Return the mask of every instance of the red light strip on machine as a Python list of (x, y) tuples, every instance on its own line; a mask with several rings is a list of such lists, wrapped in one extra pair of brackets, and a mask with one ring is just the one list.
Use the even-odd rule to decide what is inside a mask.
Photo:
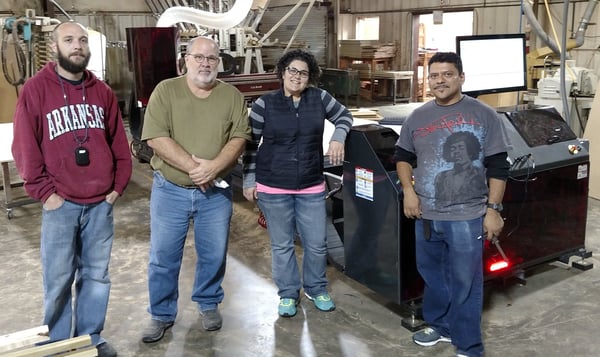
[(503, 261), (497, 261), (493, 263), (489, 266), (489, 271), (491, 272), (495, 272), (506, 268), (510, 265), (509, 264), (507, 261)]

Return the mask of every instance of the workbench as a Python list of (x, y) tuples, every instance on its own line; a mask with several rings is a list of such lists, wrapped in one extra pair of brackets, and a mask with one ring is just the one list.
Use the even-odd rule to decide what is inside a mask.
[(10, 169), (9, 165), (14, 162), (11, 149), (13, 138), (13, 123), (0, 123), (0, 163), (2, 167), (2, 174), (3, 178), (2, 183), (2, 188), (4, 192), (5, 207), (8, 219), (12, 219), (12, 208), (21, 206), (37, 202), (37, 201), (28, 197), (24, 197), (16, 199), (13, 196), (12, 188), (23, 186), (23, 182), (11, 183)]

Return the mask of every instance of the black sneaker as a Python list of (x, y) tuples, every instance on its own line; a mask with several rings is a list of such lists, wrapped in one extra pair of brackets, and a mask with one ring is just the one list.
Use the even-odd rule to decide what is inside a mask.
[(108, 343), (106, 342), (102, 342), (104, 343), (101, 343), (96, 346), (97, 352), (97, 356), (100, 357), (117, 357), (117, 353), (115, 349)]
[(451, 342), (451, 338), (446, 336), (442, 335), (434, 329), (430, 327), (428, 327), (418, 332), (413, 335), (413, 341), (417, 344), (423, 346), (432, 346), (440, 342)]
[(144, 329), (142, 339), (143, 343), (149, 343), (156, 342), (163, 338), (166, 330), (171, 327), (175, 323), (173, 321), (167, 322), (162, 321), (154, 319), (151, 319), (149, 325)]
[(222, 318), (217, 307), (216, 309), (205, 310), (200, 312), (202, 319), (202, 325), (205, 330), (210, 331), (219, 330), (222, 326)]

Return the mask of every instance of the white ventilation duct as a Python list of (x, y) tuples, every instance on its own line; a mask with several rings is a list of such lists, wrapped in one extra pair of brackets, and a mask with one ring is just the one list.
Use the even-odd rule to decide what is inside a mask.
[(181, 22), (196, 24), (203, 27), (218, 29), (228, 29), (237, 25), (245, 19), (251, 8), (253, 0), (236, 0), (234, 5), (228, 12), (222, 13), (214, 13), (205, 11), (183, 6), (178, 6), (172, 7), (163, 12), (157, 23), (156, 27), (169, 27)]

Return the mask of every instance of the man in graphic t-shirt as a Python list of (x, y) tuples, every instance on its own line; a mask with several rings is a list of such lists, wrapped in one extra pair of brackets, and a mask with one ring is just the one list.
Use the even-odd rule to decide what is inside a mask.
[(397, 172), (402, 185), (404, 215), (415, 220), (416, 258), (418, 270), (425, 283), (423, 299), (423, 315), (428, 327), (414, 334), (413, 341), (421, 346), (432, 346), (439, 342), (450, 342), (456, 346), (457, 356), (482, 356), (484, 351), (480, 326), (483, 300), (483, 270), (482, 265), (483, 237), (490, 240), (499, 235), (504, 224), (500, 212), (509, 166), (506, 160), (508, 145), (502, 123), (493, 109), (477, 100), (463, 95), (460, 90), (465, 78), (460, 57), (454, 53), (435, 53), (429, 62), (429, 86), (436, 99), (416, 109), (405, 122), (396, 145)]

